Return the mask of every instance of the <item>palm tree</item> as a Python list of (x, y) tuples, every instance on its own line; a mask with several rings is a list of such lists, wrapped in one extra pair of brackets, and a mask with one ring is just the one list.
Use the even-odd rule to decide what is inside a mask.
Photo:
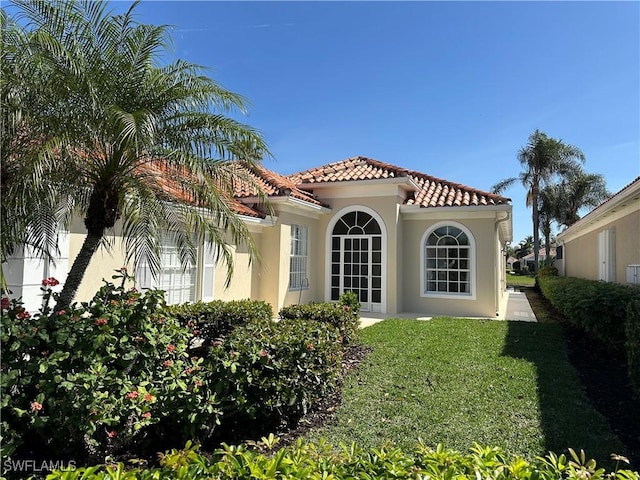
[[(2, 207), (0, 211), (0, 262), (4, 262), (19, 248), (27, 248), (36, 255), (51, 261), (57, 253), (57, 238), (59, 205), (62, 201), (61, 192), (51, 186), (37, 166), (38, 151), (32, 139), (47, 137), (46, 123), (38, 117), (37, 112), (45, 110), (49, 99), (43, 86), (47, 79), (38, 78), (34, 70), (32, 61), (26, 62), (26, 57), (20, 47), (25, 41), (24, 32), (0, 9), (0, 24), (3, 47), (0, 51), (0, 177), (2, 196)], [(5, 287), (3, 274), (1, 285)]]
[(528, 235), (525, 239), (521, 240), (518, 245), (514, 252), (515, 256), (519, 259), (527, 255), (531, 252), (533, 244), (533, 237)]
[(564, 202), (562, 192), (562, 187), (557, 184), (546, 185), (540, 192), (539, 201), (540, 229), (544, 237), (545, 252), (546, 258), (545, 262), (546, 266), (551, 266), (551, 261), (550, 255), (552, 228), (552, 222), (557, 221), (560, 217)]
[[(64, 308), (72, 301), (93, 255), (99, 247), (110, 247), (108, 235), (120, 220), (127, 261), (146, 260), (154, 274), (159, 271), (160, 240), (167, 231), (178, 247), (182, 262), (195, 261), (196, 244), (205, 239), (216, 246), (216, 254), (223, 257), (228, 267), (227, 280), (231, 279), (233, 264), (227, 236), (235, 243), (246, 243), (253, 258), (257, 254), (250, 233), (232, 207), (234, 177), (242, 176), (244, 181), (252, 181), (235, 159), (254, 164), (269, 151), (259, 133), (224, 114), (246, 111), (246, 99), (225, 89), (204, 75), (202, 67), (180, 60), (161, 67), (160, 55), (170, 40), (167, 27), (139, 24), (134, 19), (135, 2), (124, 15), (113, 15), (102, 2), (67, 0), (17, 0), (19, 23), (28, 27), (21, 35), (15, 35), (15, 58), (9, 59), (18, 71), (25, 63), (37, 79), (45, 79), (48, 104), (36, 103), (34, 116), (46, 126), (46, 135), (30, 135), (29, 144), (38, 146), (38, 154), (29, 157), (30, 169), (48, 180), (44, 183), (70, 201), (62, 203), (61, 217), (67, 218), (72, 211), (82, 215), (87, 232), (86, 238), (70, 270), (56, 308)], [(19, 161), (19, 149), (8, 153)]]
[(581, 219), (578, 213), (582, 208), (595, 208), (612, 195), (606, 188), (606, 181), (603, 175), (599, 174), (586, 173), (580, 169), (572, 172), (563, 180), (559, 186), (562, 196), (558, 221), (562, 225), (569, 226)]
[(501, 181), (492, 187), (493, 193), (500, 193), (519, 180), (527, 190), (526, 205), (532, 207), (533, 234), (534, 240), (534, 259), (536, 272), (538, 267), (539, 246), (539, 196), (541, 188), (552, 181), (554, 177), (565, 175), (579, 166), (578, 161), (585, 162), (584, 153), (577, 147), (566, 144), (561, 140), (548, 137), (545, 133), (535, 130), (528, 139), (528, 144), (519, 151), (517, 157), (523, 169), (518, 177), (509, 178)]

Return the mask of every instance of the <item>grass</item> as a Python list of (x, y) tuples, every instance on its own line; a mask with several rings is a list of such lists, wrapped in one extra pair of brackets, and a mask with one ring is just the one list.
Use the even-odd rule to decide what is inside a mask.
[(506, 281), (508, 285), (519, 286), (534, 286), (535, 282), (535, 276), (531, 275), (514, 275), (508, 273)]
[(560, 454), (568, 448), (583, 449), (600, 463), (608, 464), (610, 452), (624, 454), (624, 448), (603, 419), (590, 405), (582, 392), (576, 373), (568, 361), (559, 325), (518, 322), (483, 321), (463, 319), (438, 318), (428, 322), (402, 319), (389, 319), (361, 331), (361, 341), (373, 347), (372, 353), (345, 381), (342, 404), (332, 424), (310, 432), (307, 437), (315, 440), (325, 438), (334, 444), (355, 442), (364, 447), (376, 447), (389, 442), (402, 447), (412, 447), (420, 437), (428, 445), (440, 444), (466, 452), (475, 442), (503, 448), (509, 454), (520, 454), (529, 459), (552, 450)]

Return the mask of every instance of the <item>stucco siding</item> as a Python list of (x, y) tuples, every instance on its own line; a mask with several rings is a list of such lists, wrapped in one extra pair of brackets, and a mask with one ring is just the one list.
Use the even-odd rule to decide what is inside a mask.
[(318, 236), (319, 244), (318, 255), (320, 255), (319, 278), (323, 287), (323, 300), (327, 300), (331, 297), (327, 287), (326, 267), (328, 251), (327, 240), (329, 225), (333, 219), (341, 217), (343, 209), (353, 207), (362, 207), (370, 209), (382, 218), (383, 223), (381, 227), (386, 233), (386, 247), (383, 261), (386, 268), (385, 297), (382, 302), (387, 313), (391, 314), (400, 312), (402, 307), (399, 303), (398, 296), (398, 265), (397, 260), (399, 256), (397, 238), (398, 234), (397, 227), (398, 206), (395, 195), (361, 198), (342, 198), (320, 197), (321, 201), (331, 206), (332, 213), (321, 217), (319, 221), (319, 228), (322, 233)]
[(615, 233), (615, 279), (617, 283), (626, 283), (626, 266), (633, 264), (640, 264), (640, 211), (635, 211), (611, 222), (603, 223), (597, 228), (565, 242), (563, 251), (564, 275), (594, 280), (598, 279), (599, 270), (598, 243), (598, 235), (604, 230), (613, 228)]
[(433, 315), (442, 315), (484, 317), (493, 318), (496, 314), (496, 298), (494, 289), (497, 282), (496, 273), (496, 260), (495, 256), (496, 246), (494, 219), (456, 219), (454, 224), (460, 224), (471, 232), (475, 241), (475, 263), (472, 274), (475, 278), (474, 286), (475, 290), (475, 299), (470, 299), (460, 296), (454, 296), (450, 298), (438, 298), (421, 295), (421, 278), (423, 266), (421, 260), (422, 240), (426, 231), (443, 220), (439, 218), (431, 220), (406, 220), (402, 222), (404, 234), (403, 245), (403, 264), (404, 287), (403, 302), (405, 311)]

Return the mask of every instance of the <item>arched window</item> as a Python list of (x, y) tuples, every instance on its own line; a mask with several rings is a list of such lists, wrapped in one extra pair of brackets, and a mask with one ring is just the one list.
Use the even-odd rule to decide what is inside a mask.
[(422, 286), (424, 295), (449, 295), (472, 296), (474, 286), (474, 274), (473, 270), (474, 244), (469, 232), (467, 232), (455, 225), (448, 224), (439, 226), (426, 233), (423, 239), (423, 264), (424, 272)]

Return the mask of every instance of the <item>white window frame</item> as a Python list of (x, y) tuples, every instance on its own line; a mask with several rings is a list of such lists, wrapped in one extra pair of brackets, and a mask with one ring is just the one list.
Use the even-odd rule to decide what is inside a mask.
[[(430, 226), (423, 235), (420, 244), (420, 293), (421, 297), (430, 298), (444, 298), (462, 300), (476, 300), (476, 285), (477, 270), (476, 263), (476, 244), (474, 236), (468, 228), (458, 222), (450, 221), (443, 221)], [(442, 227), (453, 227), (462, 231), (467, 237), (469, 241), (468, 249), (469, 253), (468, 257), (469, 263), (469, 292), (439, 292), (427, 291), (427, 257), (426, 252), (428, 239), (433, 232)]]
[[(155, 278), (152, 274), (147, 261), (142, 259), (138, 261), (136, 272), (136, 282), (141, 290), (155, 289), (164, 290), (167, 304), (181, 304), (187, 302), (191, 303), (199, 301), (207, 302), (214, 300), (215, 262), (215, 250), (209, 242), (197, 245), (196, 263), (183, 266), (178, 256), (177, 248), (168, 234), (161, 239), (160, 252), (160, 270)], [(176, 292), (181, 292), (179, 296), (175, 296)]]
[(308, 273), (309, 229), (308, 225), (291, 224), (291, 243), (289, 269), (289, 289), (294, 291), (305, 290), (309, 288)]

